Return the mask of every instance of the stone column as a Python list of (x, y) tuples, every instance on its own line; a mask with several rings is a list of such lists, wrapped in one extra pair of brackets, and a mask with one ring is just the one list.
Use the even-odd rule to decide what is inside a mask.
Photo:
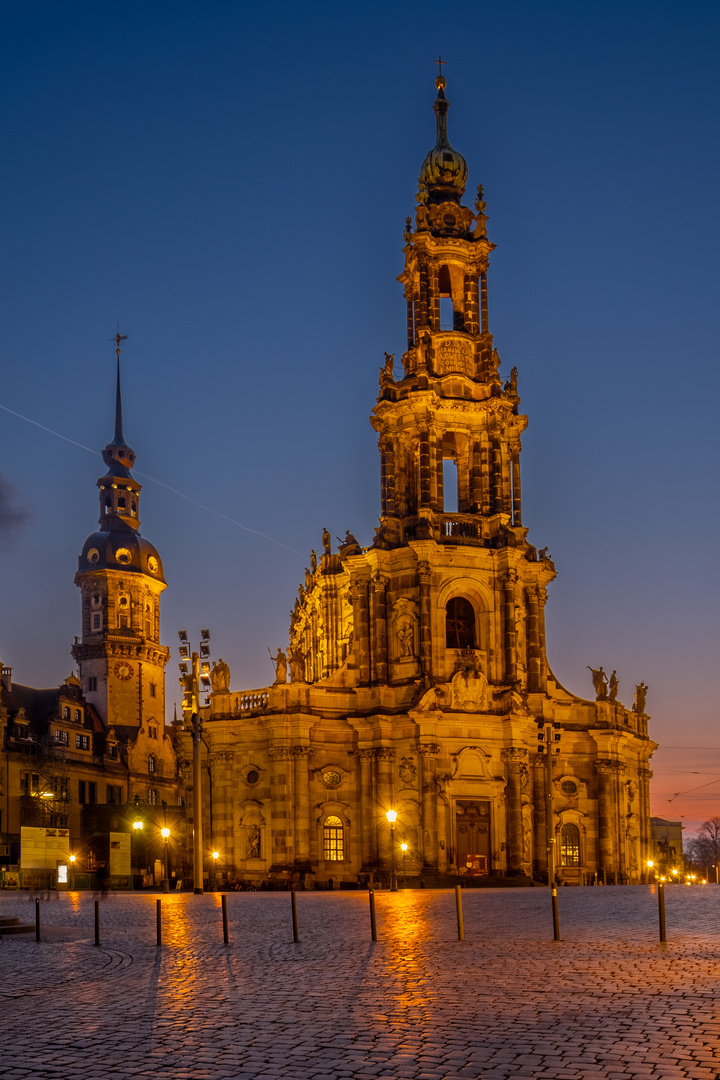
[(383, 574), (375, 573), (371, 579), (373, 600), (372, 607), (374, 648), (373, 649), (373, 683), (387, 684), (388, 668), (387, 624), (386, 599), (387, 578)]
[(288, 869), (293, 859), (294, 853), (292, 821), (293, 821), (292, 802), (293, 777), (292, 752), (289, 747), (270, 747), (268, 752), (271, 764), (271, 775), (270, 850), (266, 856), (270, 864), (269, 869), (275, 871), (283, 871)]
[(484, 270), (480, 275), (480, 288), (481, 326), (481, 332), (488, 333), (488, 306), (487, 283), (487, 275)]
[(391, 869), (391, 847), (390, 828), (386, 816), (387, 810), (395, 808), (393, 804), (393, 770), (395, 751), (390, 748), (380, 748), (376, 750), (377, 776), (377, 790), (376, 821), (378, 840), (378, 861), (380, 870), (388, 874)]
[(294, 761), (295, 797), (295, 864), (298, 869), (310, 869), (310, 796), (309, 773), (309, 759), (313, 752), (311, 747), (305, 746), (294, 746), (292, 750)]
[(413, 300), (407, 300), (407, 345), (408, 349), (412, 348), (414, 344), (414, 325)]
[(429, 434), (427, 430), (422, 430), (419, 436), (419, 457), (420, 475), (419, 506), (427, 508), (431, 506), (431, 500), (430, 475), (431, 471)]
[(426, 328), (428, 325), (428, 268), (425, 262), (419, 263), (419, 317), (416, 321), (416, 332), (421, 327)]
[(505, 681), (513, 685), (517, 680), (517, 636), (515, 618), (515, 584), (517, 580), (517, 573), (510, 569), (506, 574), (503, 584), (504, 612), (504, 642), (505, 664)]
[(539, 688), (542, 692), (546, 689), (547, 681), (547, 667), (546, 646), (545, 623), (545, 607), (547, 600), (547, 592), (546, 588), (542, 586), (538, 586), (537, 592), (538, 602), (538, 620), (539, 680), (540, 678)]
[(533, 794), (533, 851), (534, 855), (533, 868), (536, 875), (547, 874), (547, 844), (546, 821), (546, 794), (545, 790), (546, 776), (546, 769), (544, 756), (540, 754), (531, 755)]
[(502, 464), (502, 456), (500, 443), (498, 439), (493, 439), (491, 443), (491, 513), (500, 513), (503, 509), (503, 487)]
[(489, 444), (489, 440), (487, 434), (483, 432), (480, 453), (480, 495), (479, 504), (481, 511), (484, 516), (490, 515), (491, 511), (490, 457)]
[(356, 579), (353, 583), (352, 591), (353, 601), (353, 624), (354, 630), (353, 649), (357, 666), (360, 685), (369, 685), (370, 681), (369, 623), (369, 608), (368, 585), (366, 581)]
[(599, 870), (601, 875), (605, 877), (606, 884), (614, 883), (615, 863), (613, 856), (613, 790), (615, 775), (615, 762), (607, 759), (598, 759), (595, 764), (598, 783), (598, 824)]
[(440, 313), (438, 271), (436, 267), (431, 267), (428, 272), (428, 321), (432, 330), (440, 330)]
[(418, 745), (422, 766), (422, 855), (424, 868), (436, 872), (438, 868), (438, 813), (437, 800), (438, 796), (436, 775), (437, 769), (437, 756), (439, 752), (439, 745), (432, 743)]
[(517, 450), (512, 453), (512, 481), (513, 503), (513, 525), (518, 526), (522, 525), (521, 481), (519, 455), (519, 451)]
[[(428, 438), (430, 478), (430, 493), (429, 498), (432, 509), (436, 511), (440, 510), (441, 504), (438, 497), (438, 439), (436, 433), (431, 431)], [(440, 469), (440, 491), (442, 491), (442, 459), (439, 463)]]
[(539, 634), (539, 606), (538, 591), (536, 586), (530, 586), (527, 591), (527, 650), (528, 690), (535, 693), (541, 689), (541, 672)]
[(522, 874), (523, 850), (522, 806), (520, 769), (522, 764), (526, 762), (528, 754), (526, 748), (509, 748), (504, 751), (504, 755), (507, 765), (506, 808), (507, 830), (507, 854), (508, 876), (516, 876)]
[(641, 877), (643, 881), (647, 880), (647, 861), (653, 858), (653, 847), (650, 820), (650, 797), (649, 784), (654, 772), (646, 767), (638, 769), (640, 818), (640, 841)]
[(471, 274), (464, 274), (464, 308), (465, 326), (468, 333), (473, 334), (479, 334), (479, 298), (478, 281), (477, 277)]
[(417, 567), (420, 590), (420, 660), (421, 672), (423, 676), (431, 676), (432, 670), (432, 638), (431, 615), (430, 584), (430, 565), (426, 562), (420, 562)]
[(357, 751), (360, 767), (360, 811), (361, 833), (361, 859), (363, 872), (372, 872), (376, 865), (376, 848), (374, 834), (375, 801), (373, 791), (373, 763), (375, 756), (375, 749), (365, 749)]
[(396, 515), (396, 475), (395, 452), (394, 440), (388, 438), (385, 443), (385, 450), (384, 454), (385, 464), (385, 498), (386, 506), (385, 513), (390, 516)]

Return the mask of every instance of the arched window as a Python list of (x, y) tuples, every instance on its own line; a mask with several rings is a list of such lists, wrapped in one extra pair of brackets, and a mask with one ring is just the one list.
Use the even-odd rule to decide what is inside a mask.
[(325, 820), (323, 826), (323, 834), (324, 856), (325, 860), (334, 861), (344, 861), (344, 833), (343, 824), (340, 818), (331, 814)]
[(157, 805), (157, 793), (156, 789), (148, 789), (148, 801), (149, 805)]
[(578, 826), (572, 823), (565, 823), (562, 827), (561, 833), (560, 856), (560, 862), (562, 867), (575, 867), (580, 865), (580, 840)]
[(446, 609), (446, 647), (454, 649), (476, 649), (475, 632), (475, 614), (472, 604), (466, 599), (462, 597), (454, 597), (448, 603)]

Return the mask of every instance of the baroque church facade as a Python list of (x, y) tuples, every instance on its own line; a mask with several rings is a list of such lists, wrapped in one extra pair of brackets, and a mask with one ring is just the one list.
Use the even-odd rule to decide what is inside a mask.
[[(527, 419), (520, 410), (517, 369), (503, 382), (488, 322), (487, 275), (491, 251), (481, 186), (473, 210), (463, 204), (468, 164), (448, 141), (445, 78), (436, 79), (436, 143), (421, 165), (415, 221), (406, 219), (403, 284), (407, 315), (407, 342), (398, 371), (387, 353), (371, 421), (379, 437), (382, 515), (372, 546), (363, 550), (350, 533), (336, 552), (325, 529), (320, 557), (313, 552), (292, 613), (289, 650), (277, 652), (275, 685), (247, 692), (231, 691), (227, 665), (215, 665), (209, 704), (203, 711), (207, 789), (202, 800), (222, 873), (231, 878), (312, 883), (388, 881), (395, 853), (399, 873), (428, 884), (450, 879), (547, 880), (550, 849), (559, 882), (640, 882), (650, 851), (649, 760), (656, 744), (650, 741), (642, 686), (631, 709), (616, 701), (617, 683), (607, 688), (603, 670), (594, 673), (598, 700), (583, 700), (560, 686), (547, 661), (544, 622), (547, 589), (556, 573), (549, 555), (530, 544), (522, 510), (519, 451)], [(191, 759), (190, 717), (175, 727), (179, 757)], [(87, 567), (87, 613), (92, 618), (92, 567)], [(150, 572), (146, 592), (154, 597), (161, 581)], [(192, 799), (187, 791), (188, 831), (192, 829)], [(392, 830), (387, 810), (398, 813)], [(83, 665), (92, 658), (82, 645)]]

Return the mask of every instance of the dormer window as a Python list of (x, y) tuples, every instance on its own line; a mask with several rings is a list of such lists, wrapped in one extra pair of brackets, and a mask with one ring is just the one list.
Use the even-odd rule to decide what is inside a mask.
[(74, 720), (79, 723), (82, 722), (82, 715), (81, 710), (77, 709), (75, 709), (74, 714)]
[(69, 706), (64, 706), (62, 712), (62, 718), (69, 721), (70, 717), (71, 711)]

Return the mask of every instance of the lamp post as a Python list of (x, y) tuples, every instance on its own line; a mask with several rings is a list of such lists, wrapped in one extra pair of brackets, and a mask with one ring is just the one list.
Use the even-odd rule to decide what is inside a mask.
[(76, 858), (74, 854), (69, 855), (70, 871), (70, 883), (69, 881), (71, 891), (74, 890), (74, 874)]
[(169, 828), (165, 827), (160, 830), (164, 841), (164, 869), (163, 892), (168, 894), (169, 890), (168, 856), (168, 842), (170, 834)]
[(391, 880), (390, 891), (398, 891), (395, 858), (395, 843), (394, 834), (395, 824), (397, 817), (397, 812), (391, 809), (387, 811), (386, 816), (390, 825), (391, 835), (391, 864), (392, 868), (391, 873)]
[(649, 873), (649, 877), (656, 879), (657, 875), (653, 873), (654, 865), (654, 861), (651, 859), (647, 861), (647, 865)]
[(400, 846), (403, 854), (403, 874), (404, 888), (407, 888), (406, 867), (406, 853), (408, 849), (408, 845), (406, 842), (402, 842)]
[(555, 884), (555, 842), (553, 812), (553, 754), (560, 754), (560, 748), (561, 734), (557, 724), (538, 720), (538, 754), (545, 757), (546, 830), (548, 885), (552, 888)]
[(213, 870), (213, 891), (216, 891), (217, 887), (217, 868), (219, 856), (219, 852), (216, 850), (212, 850)]
[[(200, 715), (199, 694), (210, 690), (210, 631), (204, 628), (201, 632), (200, 653), (192, 652), (185, 629), (178, 632), (180, 660), (180, 682), (183, 689), (183, 699), (182, 706), (185, 723), (191, 725), (193, 732), (193, 850), (194, 894), (203, 894), (202, 796), (201, 783), (201, 755), (202, 719)], [(205, 698), (205, 705), (209, 704), (209, 698)]]

